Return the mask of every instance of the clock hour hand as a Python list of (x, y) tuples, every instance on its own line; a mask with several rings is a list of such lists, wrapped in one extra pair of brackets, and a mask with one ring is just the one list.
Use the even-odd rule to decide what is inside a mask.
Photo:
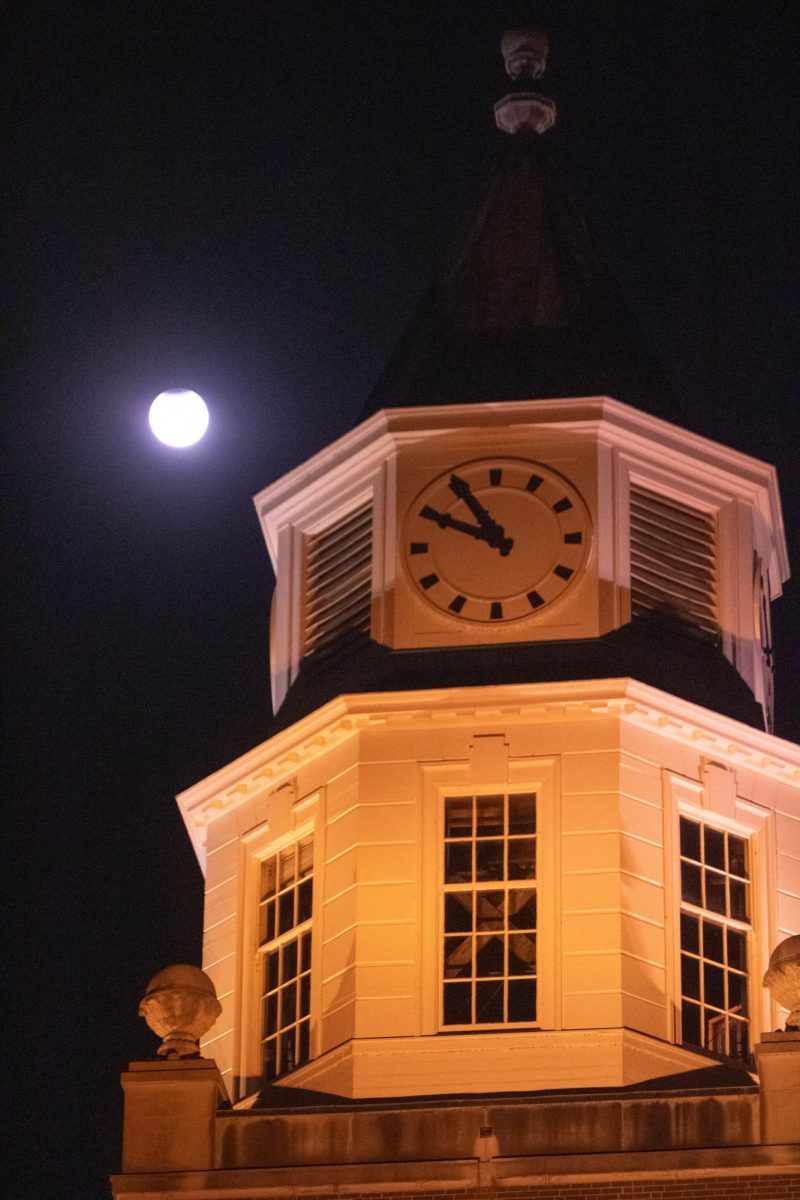
[(499, 529), (501, 536), (504, 536), (504, 532), (474, 495), (467, 481), (452, 473), (449, 482), (450, 490), (468, 506), (479, 523), (486, 528), (495, 531)]
[(498, 549), (502, 556), (507, 556), (514, 542), (505, 536), (501, 527), (494, 525), (487, 527), (480, 525), (472, 525), (454, 518), (450, 514), (439, 512), (430, 506), (426, 505), (420, 511), (421, 516), (436, 523), (440, 529), (450, 528), (466, 534), (477, 540), (486, 542), (493, 548)]

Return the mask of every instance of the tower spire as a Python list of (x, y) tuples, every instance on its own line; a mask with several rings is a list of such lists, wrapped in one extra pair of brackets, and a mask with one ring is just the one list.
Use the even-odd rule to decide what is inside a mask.
[(539, 88), (550, 43), (540, 28), (514, 27), (502, 35), (501, 48), (511, 87), (494, 105), (495, 123), (506, 139), (470, 226), (427, 295), (374, 388), (363, 415), (388, 407), (607, 394), (658, 413), (663, 407), (663, 382), (640, 346), (638, 336), (613, 279), (603, 265), (582, 218), (563, 183), (544, 136), (555, 125), (556, 103)]

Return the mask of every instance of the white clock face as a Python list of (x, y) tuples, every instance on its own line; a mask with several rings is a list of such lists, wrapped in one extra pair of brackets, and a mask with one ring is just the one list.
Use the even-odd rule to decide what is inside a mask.
[(554, 603), (576, 582), (586, 562), (591, 544), (591, 521), (586, 505), (575, 488), (562, 476), (541, 464), (517, 458), (489, 458), (458, 464), (428, 484), (407, 511), (402, 533), (405, 566), (421, 597), (457, 621), (496, 623), (520, 620)]

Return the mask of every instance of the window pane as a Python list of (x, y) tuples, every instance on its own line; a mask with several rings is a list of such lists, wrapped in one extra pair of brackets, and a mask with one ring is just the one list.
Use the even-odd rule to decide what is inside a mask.
[(306, 975), (300, 978), (300, 1007), (299, 1016), (308, 1016), (310, 1009), (310, 976)]
[(295, 891), (293, 888), (288, 891), (280, 895), (278, 901), (279, 908), (278, 923), (278, 933), (282, 934), (294, 927), (294, 905)]
[(683, 857), (692, 859), (696, 862), (700, 862), (700, 825), (685, 818), (680, 818), (680, 852)]
[(285, 1028), (295, 1022), (297, 1016), (296, 995), (296, 984), (292, 982), (281, 989), (280, 995), (281, 999), (280, 1020), (281, 1028)]
[(278, 1027), (278, 992), (273, 992), (268, 996), (265, 1007), (265, 1019), (264, 1024), (265, 1032), (272, 1033), (276, 1031)]
[(512, 934), (509, 938), (509, 950), (508, 975), (534, 974), (536, 969), (536, 945), (535, 936), (528, 934)]
[(508, 1021), (534, 1021), (536, 1017), (536, 980), (510, 980), (508, 986)]
[(697, 918), (689, 914), (682, 913), (680, 918), (681, 930), (681, 948), (695, 954), (699, 954), (700, 950), (699, 943), (699, 923)]
[(724, 973), (722, 969), (706, 961), (703, 968), (704, 998), (705, 1003), (721, 1009), (725, 1007), (724, 984)]
[(475, 846), (476, 866), (475, 876), (477, 881), (501, 881), (504, 877), (503, 851), (505, 843), (499, 839), (495, 841), (476, 842)]
[(500, 838), (504, 836), (503, 796), (486, 796), (476, 798), (476, 836), (481, 837)]
[(476, 958), (475, 973), (477, 977), (496, 976), (504, 976), (505, 972), (504, 949), (504, 939), (499, 936), (476, 938)]
[(276, 889), (276, 864), (274, 856), (262, 863), (261, 872), (261, 893), (262, 899), (266, 898), (274, 894)]
[(725, 855), (724, 850), (725, 834), (706, 825), (704, 829), (704, 838), (705, 864), (725, 871)]
[(445, 843), (445, 883), (472, 882), (472, 842), (457, 843)]
[(723, 949), (723, 928), (718, 924), (703, 920), (703, 951), (704, 957), (711, 959), (721, 964), (724, 960)]
[(300, 969), (304, 972), (310, 970), (311, 964), (311, 934), (307, 933), (302, 936), (301, 943), (301, 965)]
[(735, 879), (729, 879), (730, 899), (730, 917), (744, 922), (749, 921), (748, 900), (748, 884)]
[(472, 797), (453, 797), (445, 799), (445, 838), (470, 838), (473, 832), (472, 821)]
[(682, 1006), (682, 1042), (698, 1047), (702, 1045), (701, 1033), (700, 1010), (699, 1006), (685, 1001)]
[(505, 901), (505, 896), (503, 892), (492, 891), (476, 893), (477, 906), (476, 915), (476, 928), (480, 931), (502, 929), (505, 925), (504, 913)]
[(292, 941), (284, 946), (283, 954), (282, 973), (282, 982), (286, 982), (294, 978), (297, 973), (297, 941)]
[(302, 877), (311, 872), (313, 865), (313, 839), (309, 838), (303, 840), (299, 843), (298, 850), (298, 877)]
[(279, 980), (279, 955), (277, 950), (267, 955), (266, 982), (266, 991), (272, 991), (277, 988)]
[(298, 897), (297, 912), (297, 923), (301, 924), (311, 919), (312, 911), (312, 892), (313, 884), (311, 878), (305, 880), (298, 886), (297, 893)]
[(702, 903), (701, 874), (701, 869), (693, 864), (681, 862), (681, 875), (682, 899), (686, 902), (701, 907)]
[(705, 881), (705, 903), (704, 907), (713, 912), (726, 915), (726, 875), (707, 869), (704, 873)]
[(532, 793), (523, 795), (512, 795), (508, 797), (509, 819), (509, 826), (508, 831), (509, 835), (536, 834), (536, 816), (535, 797)]
[(281, 889), (294, 880), (295, 876), (295, 846), (292, 847), (280, 853), (280, 862), (279, 885)]
[(281, 1035), (279, 1039), (279, 1068), (281, 1073), (293, 1070), (295, 1065), (294, 1044), (294, 1030), (289, 1030)]
[(473, 915), (472, 911), (473, 899), (473, 892), (450, 892), (445, 895), (445, 932), (471, 931), (473, 924)]
[(472, 966), (473, 938), (469, 937), (445, 937), (444, 942), (444, 974), (446, 978), (470, 977), (473, 973)]
[(746, 976), (730, 972), (728, 976), (728, 1001), (727, 1006), (729, 1010), (737, 1012), (744, 1016), (748, 1016), (747, 991), (747, 983)]
[(700, 986), (699, 961), (684, 954), (681, 958), (681, 986), (683, 996), (700, 1000)]
[(259, 938), (260, 944), (274, 940), (275, 933), (275, 900), (270, 900), (261, 906), (260, 913), (260, 923)]
[(449, 983), (444, 985), (444, 1008), (443, 1021), (445, 1025), (464, 1024), (471, 1024), (471, 983)]
[(536, 839), (515, 839), (508, 842), (508, 870), (507, 879), (536, 879)]
[(536, 930), (536, 892), (527, 890), (515, 890), (508, 893), (508, 924), (509, 928), (528, 930)]
[(501, 1023), (504, 1019), (503, 1007), (504, 985), (502, 981), (493, 981), (475, 983), (476, 993), (476, 1010), (475, 1017), (476, 1023)]
[(746, 844), (744, 840), (729, 833), (728, 840), (729, 870), (731, 873), (748, 879), (746, 849)]
[(310, 1052), (309, 1050), (310, 1034), (310, 1025), (308, 1021), (304, 1021), (299, 1027), (298, 1066), (308, 1061)]
[(265, 1043), (263, 1054), (263, 1070), (264, 1078), (268, 1080), (275, 1078), (277, 1071), (277, 1040), (274, 1037)]
[(730, 929), (727, 932), (728, 954), (728, 963), (730, 967), (743, 971), (746, 970), (746, 936), (744, 933)]

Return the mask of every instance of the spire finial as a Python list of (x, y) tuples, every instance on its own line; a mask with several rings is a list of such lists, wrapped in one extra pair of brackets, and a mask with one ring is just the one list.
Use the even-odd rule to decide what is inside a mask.
[(514, 91), (503, 97), (494, 106), (495, 118), (498, 128), (507, 133), (514, 134), (526, 130), (542, 134), (552, 127), (555, 121), (556, 112), (554, 100), (537, 92), (528, 90), (530, 82), (538, 80), (544, 73), (549, 45), (549, 39), (544, 31), (536, 27), (512, 27), (504, 33), (501, 40), (501, 48), (507, 74), (516, 86)]

